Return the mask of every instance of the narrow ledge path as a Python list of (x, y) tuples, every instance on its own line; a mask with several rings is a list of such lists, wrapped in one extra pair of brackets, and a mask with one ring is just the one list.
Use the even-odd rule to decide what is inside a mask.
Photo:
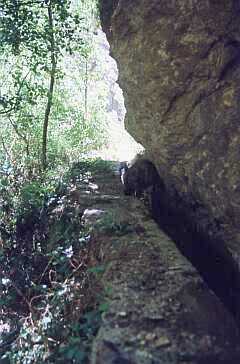
[(92, 348), (91, 364), (158, 364), (162, 363), (201, 364), (239, 364), (240, 360), (239, 332), (232, 317), (212, 291), (208, 288), (196, 270), (178, 250), (173, 242), (158, 226), (153, 220), (143, 202), (134, 198), (124, 196), (116, 173), (106, 173), (94, 176), (92, 183), (98, 186), (84, 215), (86, 224), (91, 224), (99, 242), (100, 241), (103, 260), (106, 269), (102, 277), (102, 281), (105, 291), (105, 297), (110, 308), (104, 313), (101, 326)]

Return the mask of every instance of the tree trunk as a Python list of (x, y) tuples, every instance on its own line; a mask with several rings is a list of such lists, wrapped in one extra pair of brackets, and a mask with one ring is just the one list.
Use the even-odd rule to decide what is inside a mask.
[(47, 141), (48, 129), (50, 112), (51, 112), (52, 103), (54, 87), (56, 71), (56, 67), (57, 63), (55, 52), (54, 26), (53, 21), (52, 7), (52, 3), (51, 0), (48, 6), (48, 18), (50, 31), (50, 35), (51, 57), (51, 64), (50, 81), (48, 93), (47, 103), (45, 111), (42, 140), (42, 169), (45, 170), (47, 166)]
[(85, 109), (85, 118), (87, 121), (88, 115), (88, 60), (86, 57), (85, 64), (85, 89), (84, 91), (85, 95), (84, 99)]

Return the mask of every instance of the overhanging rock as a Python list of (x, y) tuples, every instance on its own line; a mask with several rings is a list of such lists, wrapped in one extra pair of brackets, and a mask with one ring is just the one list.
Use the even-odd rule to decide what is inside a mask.
[(240, 143), (240, 30), (239, 26), (240, 16), (240, 6), (237, 0), (184, 0), (101, 0), (101, 15), (103, 28), (108, 37), (114, 58), (118, 61), (121, 86), (124, 92), (127, 115), (126, 128), (146, 149), (151, 159), (155, 163), (168, 191), (170, 198), (176, 195), (185, 203), (199, 229), (205, 231), (210, 235), (218, 235), (225, 242), (238, 263), (240, 255), (240, 170), (239, 165)]

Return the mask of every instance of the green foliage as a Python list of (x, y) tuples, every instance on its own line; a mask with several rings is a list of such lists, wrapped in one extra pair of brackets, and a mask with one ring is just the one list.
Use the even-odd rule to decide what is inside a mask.
[[(88, 162), (78, 164), (78, 177), (74, 168), (59, 180), (54, 173), (48, 172), (43, 179), (31, 180), (20, 180), (17, 186), (12, 186), (9, 180), (10, 176), (0, 179), (0, 186), (13, 196), (14, 190), (15, 200), (9, 199), (8, 211), (1, 209), (3, 218), (6, 223), (6, 229), (4, 238), (1, 230), (2, 243), (0, 253), (1, 272), (0, 277), (1, 292), (0, 297), (2, 311), (5, 316), (5, 320), (11, 319), (11, 333), (2, 337), (3, 342), (1, 346), (0, 355), (1, 360), (10, 363), (18, 364), (63, 363), (87, 363), (92, 341), (98, 330), (101, 320), (101, 314), (107, 310), (108, 306), (102, 299), (101, 276), (105, 268), (99, 259), (98, 244), (87, 229), (81, 224), (81, 205), (73, 205), (72, 194), (78, 184), (85, 183), (90, 173), (88, 166), (100, 167), (101, 161)], [(7, 220), (6, 215), (11, 216), (11, 222)]]
[(44, 200), (48, 193), (51, 192), (51, 186), (45, 186), (39, 181), (32, 181), (30, 182), (25, 184), (22, 188), (20, 192), (20, 198), (21, 214), (23, 210), (30, 210), (35, 208), (40, 209), (44, 207)]
[[(1, 132), (0, 137), (0, 158), (4, 163), (6, 159), (13, 165), (17, 162), (22, 168), (37, 171), (39, 167), (41, 157), (42, 137), (47, 99), (49, 95), (49, 80), (51, 68), (51, 56), (53, 52), (57, 63), (54, 92), (51, 107), (50, 121), (48, 129), (48, 150), (49, 168), (61, 163), (70, 163), (81, 155), (86, 154), (101, 147), (105, 141), (104, 108), (99, 98), (91, 99), (88, 95), (88, 83), (96, 77), (96, 71), (86, 71), (91, 65), (95, 56), (93, 32), (96, 26), (96, 6), (94, 1), (82, 0), (78, 2), (67, 0), (53, 0), (30, 2), (23, 0), (13, 2), (9, 0), (0, 1), (0, 74), (1, 78), (0, 115)], [(51, 51), (51, 30), (49, 26), (47, 13), (49, 4), (51, 4), (54, 26), (54, 50)]]
[(19, 54), (26, 48), (31, 51), (34, 57), (33, 62), (41, 58), (49, 56), (49, 52), (47, 40), (49, 40), (49, 36), (50, 28), (48, 22), (46, 22), (46, 10), (49, 4), (52, 6), (54, 13), (54, 19), (57, 27), (56, 30), (56, 51), (59, 52), (65, 49), (71, 51), (72, 42), (76, 48), (76, 44), (71, 41), (75, 40), (79, 41), (79, 36), (75, 33), (81, 23), (80, 15), (76, 12), (73, 17), (71, 10), (71, 1), (67, 0), (41, 0), (30, 2), (23, 0), (15, 1), (5, 0), (0, 2), (1, 18), (0, 28), (1, 34), (1, 45), (3, 48), (6, 44), (11, 47), (14, 54)]
[[(10, 351), (6, 353), (3, 357), (8, 358), (10, 363), (30, 364), (34, 363), (38, 364), (43, 363), (73, 363), (80, 364), (87, 363), (89, 354), (90, 346), (93, 337), (95, 336), (101, 321), (101, 309), (92, 310), (83, 314), (79, 322), (70, 321), (58, 322), (62, 319), (62, 315), (59, 311), (59, 304), (65, 304), (63, 290), (58, 293), (52, 298), (56, 298), (54, 306), (51, 305), (38, 319), (38, 323), (35, 319), (31, 324), (30, 319), (24, 322), (17, 339), (12, 346)], [(66, 294), (71, 292), (65, 286)]]
[(89, 159), (91, 158), (85, 158), (87, 159), (83, 160), (74, 163), (70, 172), (74, 177), (75, 174), (91, 172), (92, 173), (96, 173), (100, 172), (101, 173), (108, 172), (112, 172), (113, 170), (114, 162), (113, 164), (109, 161), (102, 160), (101, 158), (95, 158)]
[[(104, 144), (106, 127), (103, 100), (104, 95), (89, 95), (88, 86), (99, 77), (93, 66), (96, 55), (96, 50), (93, 34), (96, 28), (96, 3), (90, 0), (73, 1), (67, 0), (0, 0), (0, 72), (1, 84), (0, 108), (0, 299), (2, 316), (0, 320), (9, 324), (9, 333), (0, 337), (0, 361), (17, 364), (68, 363), (87, 363), (91, 342), (98, 329), (101, 319), (101, 313), (107, 310), (107, 304), (102, 301), (101, 275), (105, 269), (101, 261), (97, 243), (81, 222), (83, 207), (78, 200), (72, 200), (78, 184), (86, 184), (94, 171), (112, 168), (100, 160), (82, 160)], [(43, 172), (40, 167), (42, 155), (43, 128), (48, 102), (50, 107), (50, 121), (47, 135), (48, 151), (48, 169)], [(52, 99), (49, 98), (51, 75), (55, 82)], [(67, 174), (67, 168), (74, 161), (78, 161)], [(56, 65), (54, 76), (52, 71), (54, 61)], [(52, 25), (49, 16), (49, 9), (52, 13)]]
[(107, 212), (101, 220), (96, 223), (96, 228), (102, 233), (109, 235), (116, 234), (114, 235), (121, 236), (133, 232), (134, 230), (131, 224), (130, 224), (126, 221), (119, 221), (119, 219), (112, 214)]

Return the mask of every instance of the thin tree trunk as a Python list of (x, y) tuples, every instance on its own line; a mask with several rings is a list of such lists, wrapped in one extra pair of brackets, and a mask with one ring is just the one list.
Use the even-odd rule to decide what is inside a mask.
[(85, 96), (84, 100), (85, 106), (85, 119), (87, 119), (88, 115), (88, 61), (86, 57), (85, 66)]
[(55, 81), (56, 69), (57, 62), (55, 52), (54, 26), (53, 21), (52, 7), (52, 3), (51, 0), (48, 6), (48, 17), (50, 32), (51, 57), (51, 63), (50, 82), (49, 86), (47, 103), (45, 111), (44, 121), (43, 125), (42, 146), (42, 169), (45, 170), (47, 166), (47, 138), (48, 132), (49, 118), (51, 110), (52, 104), (53, 94)]

